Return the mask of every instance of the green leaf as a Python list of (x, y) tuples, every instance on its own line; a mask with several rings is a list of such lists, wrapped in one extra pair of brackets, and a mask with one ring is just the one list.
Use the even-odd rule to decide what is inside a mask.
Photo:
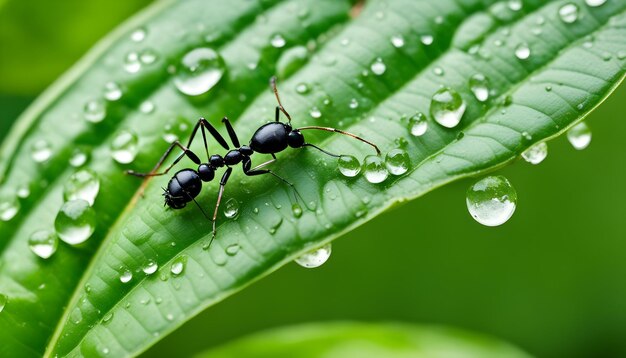
[[(5, 200), (27, 184), (30, 196), (19, 200), (21, 210), (10, 221), (1, 223), (0, 293), (9, 299), (0, 315), (0, 354), (18, 356), (63, 355), (132, 355), (140, 352), (202, 310), (240, 290), (307, 251), (328, 242), (396, 204), (414, 198), (458, 178), (479, 174), (513, 161), (529, 146), (565, 132), (605, 99), (624, 77), (626, 62), (626, 3), (611, 0), (597, 8), (579, 0), (577, 20), (569, 24), (560, 19), (561, 1), (526, 0), (518, 11), (510, 2), (441, 0), (434, 3), (403, 0), (368, 3), (357, 18), (349, 20), (350, 2), (334, 0), (248, 1), (197, 1), (157, 3), (106, 39), (25, 113), (3, 145), (0, 160), (1, 199)], [(123, 175), (125, 169), (148, 171), (168, 146), (163, 134), (177, 134), (183, 141), (199, 115), (208, 118), (223, 132), (219, 119), (228, 114), (244, 144), (261, 124), (273, 120), (275, 101), (266, 81), (277, 72), (287, 77), (279, 80), (283, 103), (294, 119), (294, 126), (329, 125), (356, 133), (378, 144), (385, 154), (400, 145), (409, 153), (411, 165), (408, 173), (373, 185), (360, 176), (351, 180), (338, 173), (336, 161), (311, 148), (281, 152), (272, 169), (295, 184), (302, 196), (303, 215), (294, 215), (292, 190), (270, 176), (245, 177), (236, 167), (223, 199), (239, 202), (238, 217), (234, 220), (218, 215), (218, 235), (210, 250), (204, 250), (211, 237), (211, 223), (194, 207), (176, 211), (163, 209), (162, 189), (169, 178), (159, 177), (149, 181), (141, 197), (138, 179)], [(88, 168), (99, 176), (99, 193), (94, 205), (96, 231), (87, 242), (74, 248), (63, 243), (49, 260), (38, 259), (28, 248), (28, 239), (34, 231), (54, 229), (55, 216), (63, 204), (63, 185), (76, 170), (67, 164), (74, 151), (80, 149), (90, 153)], [(223, 76), (207, 93), (191, 97), (177, 91), (175, 84), (184, 54), (199, 47), (210, 47), (219, 53), (225, 65)], [(468, 107), (459, 125), (449, 130), (430, 119), (427, 133), (418, 138), (409, 135), (407, 118), (416, 112), (429, 113), (431, 96), (443, 86), (457, 90)], [(332, 152), (353, 155), (361, 159), (374, 152), (364, 144), (342, 136), (309, 131), (306, 140)], [(137, 133), (139, 154), (133, 162), (124, 166), (112, 160), (110, 145), (122, 130)], [(476, 73), (488, 77), (492, 96), (486, 104), (475, 100), (468, 83)], [(144, 63), (137, 73), (128, 73), (123, 65), (129, 53), (150, 51), (158, 54), (155, 63)], [(106, 106), (106, 118), (96, 124), (83, 120), (85, 104), (94, 99)], [(215, 181), (205, 186), (197, 201), (209, 215), (214, 207), (219, 183)], [(48, 144), (53, 155), (41, 164), (32, 160), (32, 149), (43, 141)], [(123, 90), (120, 100), (104, 101), (106, 83), (115, 83)], [(514, 51), (523, 43), (531, 50), (528, 58), (519, 60)], [(148, 35), (139, 44), (129, 37), (139, 27)], [(142, 271), (152, 261), (160, 268), (152, 275)], [(173, 263), (185, 263), (181, 274), (172, 274)], [(270, 41), (278, 35), (284, 38), (285, 46)], [(404, 46), (394, 46), (392, 39), (403, 38)], [(224, 154), (212, 140), (211, 152)], [(254, 163), (266, 160), (256, 153)], [(308, 49), (307, 57), (302, 55), (301, 45)], [(198, 142), (192, 149), (203, 154)], [(303, 83), (309, 90), (299, 94)], [(310, 116), (317, 109), (320, 118)]]
[(325, 357), (329, 358), (352, 357), (422, 357), (435, 358), (452, 356), (462, 358), (480, 357), (515, 358), (531, 357), (529, 355), (508, 344), (483, 336), (443, 327), (415, 326), (403, 324), (325, 323), (321, 323), (276, 329), (246, 337), (200, 354), (197, 358), (204, 357), (221, 358), (232, 357), (245, 358), (259, 357), (295, 357), (306, 358)]

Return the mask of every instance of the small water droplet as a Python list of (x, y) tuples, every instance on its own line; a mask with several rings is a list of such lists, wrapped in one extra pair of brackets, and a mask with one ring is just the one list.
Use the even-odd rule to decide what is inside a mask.
[(296, 87), (296, 92), (300, 94), (305, 94), (309, 92), (310, 91), (310, 87), (305, 83), (299, 83)]
[(8, 297), (4, 294), (0, 294), (0, 312), (2, 312), (6, 306), (8, 302)]
[(433, 69), (433, 73), (438, 76), (443, 76), (445, 74), (444, 70), (440, 67), (436, 67)]
[(514, 11), (518, 11), (521, 10), (522, 6), (523, 5), (521, 0), (509, 0), (508, 2), (508, 6), (510, 10)]
[(376, 155), (370, 155), (364, 158), (363, 169), (364, 175), (367, 181), (374, 184), (381, 183), (386, 180), (389, 174), (381, 157)]
[(238, 217), (237, 216), (239, 212), (239, 203), (236, 199), (232, 198), (231, 198), (226, 201), (224, 210), (224, 214), (226, 218), (232, 219), (236, 217)]
[(172, 143), (182, 138), (186, 135), (189, 128), (188, 122), (184, 118), (180, 117), (175, 118), (168, 120), (164, 128), (164, 132), (162, 136), (163, 140), (168, 143)]
[(515, 55), (518, 59), (523, 60), (527, 60), (530, 56), (531, 52), (530, 48), (527, 43), (521, 43), (516, 47), (515, 51)]
[(123, 129), (116, 134), (110, 146), (111, 151), (111, 155), (114, 160), (121, 164), (128, 164), (132, 162), (135, 158), (137, 154), (138, 150), (138, 139), (136, 135), (132, 132), (128, 130)]
[(393, 149), (386, 155), (385, 164), (388, 171), (393, 175), (397, 176), (407, 173), (410, 163), (410, 159), (407, 152), (401, 149)]
[(143, 272), (147, 275), (151, 275), (155, 273), (158, 269), (158, 264), (152, 260), (150, 260), (142, 269)]
[(139, 59), (139, 55), (137, 52), (133, 51), (127, 54), (124, 59), (124, 68), (126, 72), (131, 73), (136, 73), (140, 71), (142, 64)]
[(102, 322), (105, 323), (110, 322), (113, 317), (114, 313), (112, 312), (107, 313), (102, 319)]
[(430, 115), (441, 125), (448, 128), (453, 128), (457, 126), (461, 120), (466, 110), (466, 104), (458, 92), (450, 88), (442, 88), (433, 95), (430, 106)]
[(295, 218), (299, 218), (302, 216), (303, 212), (303, 211), (300, 205), (296, 203), (295, 202), (292, 206), (292, 211)]
[(361, 165), (358, 160), (358, 159), (353, 156), (349, 155), (341, 155), (338, 159), (338, 167), (341, 174), (347, 177), (355, 177), (360, 173), (361, 169)]
[(227, 255), (232, 256), (236, 255), (239, 251), (240, 249), (240, 245), (236, 244), (232, 244), (227, 247), (226, 247), (225, 251)]
[(166, 314), (166, 319), (169, 321), (173, 321), (174, 319), (174, 315), (170, 313)]
[(58, 238), (56, 233), (50, 231), (44, 230), (40, 230), (33, 233), (29, 238), (28, 244), (31, 251), (38, 256), (44, 259), (48, 259), (50, 257), (56, 252), (58, 245)]
[(517, 193), (511, 184), (505, 177), (499, 176), (489, 176), (478, 181), (468, 189), (466, 200), (467, 207), (472, 217), (478, 222), (486, 226), (498, 226), (504, 224), (513, 214), (516, 208), (517, 198)]
[(277, 48), (281, 48), (285, 46), (286, 45), (286, 41), (283, 36), (279, 34), (274, 34), (270, 40), (271, 46)]
[(95, 123), (101, 122), (106, 116), (106, 105), (104, 101), (100, 100), (89, 100), (85, 105), (83, 111), (85, 119), (90, 122)]
[(22, 198), (27, 198), (29, 195), (30, 197), (30, 188), (28, 184), (23, 184), (17, 189), (16, 193), (17, 197)]
[(322, 114), (318, 107), (315, 106), (311, 108), (310, 113), (311, 117), (315, 119), (317, 119), (321, 118)]
[(132, 271), (126, 270), (119, 276), (120, 281), (123, 283), (127, 283), (131, 281), (133, 277)]
[(489, 81), (487, 77), (482, 74), (476, 74), (471, 77), (469, 81), (469, 85), (470, 89), (478, 101), (483, 102), (487, 101), (489, 98)]
[(83, 319), (81, 310), (79, 310), (81, 309), (77, 307), (73, 309), (70, 315), (70, 320), (75, 324), (79, 324), (82, 320)]
[(65, 202), (57, 214), (55, 221), (55, 229), (59, 237), (65, 242), (71, 245), (77, 245), (83, 243), (92, 235), (95, 229), (96, 218), (95, 213), (87, 201), (80, 199)]
[(220, 81), (224, 74), (225, 70), (225, 66), (223, 60), (219, 54), (211, 48), (197, 48), (187, 53), (182, 59), (174, 80), (175, 87), (182, 93), (191, 96), (197, 96), (206, 93), (210, 90)]
[(419, 137), (425, 134), (428, 128), (428, 122), (426, 117), (422, 112), (418, 112), (409, 118), (408, 128), (410, 133), (415, 137)]
[(578, 150), (582, 150), (588, 147), (590, 143), (592, 138), (592, 134), (590, 129), (585, 122), (580, 122), (569, 130), (567, 133), (567, 137), (569, 141), (574, 148)]
[(401, 48), (405, 45), (405, 41), (403, 36), (401, 35), (393, 35), (390, 40), (393, 46), (397, 48)]
[(146, 114), (151, 113), (154, 111), (155, 107), (154, 103), (151, 101), (146, 101), (142, 102), (139, 108), (141, 112)]
[(331, 244), (329, 243), (319, 248), (306, 253), (294, 260), (299, 265), (306, 268), (316, 268), (324, 264), (329, 258), (331, 254)]
[(158, 54), (155, 50), (149, 49), (144, 49), (139, 55), (139, 61), (144, 65), (148, 65), (152, 64), (156, 62), (158, 58)]
[(114, 82), (107, 82), (104, 87), (104, 98), (110, 101), (116, 101), (120, 99), (122, 97), (123, 93), (122, 89), (121, 89), (120, 85)]
[(82, 166), (88, 161), (89, 157), (89, 155), (83, 149), (79, 148), (75, 148), (69, 160), (69, 164), (73, 167), (78, 167)]
[(522, 157), (528, 162), (535, 165), (540, 163), (547, 157), (548, 151), (548, 147), (546, 142), (541, 142), (532, 146), (522, 153)]
[(349, 108), (354, 109), (358, 108), (359, 107), (359, 103), (357, 99), (355, 98), (351, 99), (351, 100), (349, 104)]
[(132, 41), (137, 42), (142, 42), (145, 38), (147, 34), (146, 30), (142, 28), (138, 28), (131, 33), (130, 37)]
[(63, 195), (65, 200), (69, 201), (77, 199), (82, 199), (86, 201), (92, 206), (99, 191), (100, 183), (96, 174), (90, 170), (84, 169), (75, 173), (65, 182)]
[(579, 13), (579, 7), (575, 4), (571, 3), (567, 3), (559, 8), (559, 16), (563, 22), (569, 24), (573, 23), (578, 19)]
[(427, 46), (431, 45), (434, 41), (434, 37), (431, 35), (423, 35), (420, 38), (420, 42), (421, 40), (422, 44)]
[(384, 74), (387, 68), (385, 64), (381, 58), (377, 58), (371, 65), (370, 68), (372, 72), (376, 75), (380, 76), (380, 75)]
[(184, 270), (186, 262), (187, 262), (187, 258), (184, 254), (180, 256), (176, 257), (172, 262), (170, 270), (171, 273), (176, 276), (180, 275)]
[(34, 142), (31, 148), (31, 156), (34, 161), (38, 163), (44, 162), (50, 158), (52, 154), (52, 150), (49, 143), (45, 139), (41, 139)]
[(4, 221), (8, 221), (14, 218), (18, 213), (20, 208), (20, 204), (16, 196), (12, 195), (5, 194), (0, 200), (0, 220)]
[(606, 0), (585, 0), (585, 2), (588, 6), (593, 7), (598, 7), (606, 3), (608, 1)]
[(547, 92), (551, 92), (552, 90), (552, 86), (547, 85), (548, 86), (545, 86), (546, 93)]

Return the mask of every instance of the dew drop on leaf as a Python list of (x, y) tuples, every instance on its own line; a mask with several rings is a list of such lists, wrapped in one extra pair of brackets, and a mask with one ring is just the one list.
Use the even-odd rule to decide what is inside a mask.
[(125, 71), (132, 74), (132, 73), (136, 73), (140, 71), (142, 64), (140, 61), (139, 57), (140, 57), (138, 53), (134, 51), (132, 51), (127, 54), (124, 59), (124, 64), (123, 66)]
[(77, 199), (82, 199), (86, 201), (92, 206), (99, 191), (100, 183), (96, 174), (90, 170), (84, 169), (75, 173), (65, 182), (63, 195), (65, 200), (69, 201)]
[(55, 229), (59, 237), (65, 242), (71, 245), (77, 245), (82, 243), (91, 237), (95, 229), (95, 224), (96, 220), (95, 213), (87, 201), (80, 199), (65, 202), (57, 214), (55, 221)]
[(385, 64), (381, 58), (377, 58), (371, 65), (370, 68), (373, 74), (378, 75), (378, 76), (383, 75), (386, 71), (387, 68)]
[(355, 177), (360, 173), (361, 169), (361, 165), (358, 160), (358, 159), (353, 156), (349, 155), (341, 155), (338, 159), (338, 166), (340, 173), (346, 177)]
[(527, 60), (530, 56), (531, 52), (530, 48), (527, 43), (520, 43), (515, 49), (515, 55), (518, 59), (523, 60)]
[(224, 209), (224, 214), (226, 218), (232, 219), (236, 218), (239, 212), (239, 203), (235, 198), (231, 198), (226, 201)]
[(294, 260), (299, 265), (306, 268), (316, 268), (324, 264), (329, 258), (331, 254), (331, 244), (329, 243), (319, 248), (306, 253)]
[(428, 122), (426, 117), (422, 112), (418, 112), (409, 118), (408, 127), (410, 134), (416, 137), (419, 137), (425, 134), (428, 128)]
[(228, 246), (227, 246), (225, 250), (226, 254), (230, 256), (234, 256), (235, 255), (239, 252), (240, 246), (239, 244), (232, 244)]
[(132, 271), (126, 270), (119, 276), (120, 281), (123, 283), (127, 283), (131, 281), (133, 277)]
[(470, 78), (469, 82), (469, 86), (476, 99), (481, 102), (486, 102), (489, 98), (489, 81), (487, 77), (482, 74), (475, 74)]
[(567, 3), (560, 7), (558, 11), (559, 12), (559, 16), (563, 22), (569, 24), (573, 23), (578, 19), (579, 15), (579, 9), (577, 5), (573, 3)]
[(52, 150), (49, 143), (45, 139), (41, 139), (34, 142), (31, 148), (31, 156), (33, 160), (38, 163), (44, 162), (50, 158), (52, 154)]
[(569, 130), (567, 133), (567, 138), (574, 148), (578, 150), (582, 150), (588, 147), (592, 139), (592, 135), (591, 131), (585, 122), (580, 122)]
[(101, 122), (106, 116), (106, 105), (104, 101), (100, 100), (90, 100), (84, 105), (83, 112), (84, 117), (88, 122), (97, 123)]
[(431, 45), (434, 41), (434, 37), (431, 35), (423, 35), (420, 38), (420, 42), (421, 40), (422, 44), (427, 46)]
[(367, 181), (374, 184), (381, 183), (387, 179), (389, 173), (386, 168), (385, 164), (380, 156), (374, 155), (370, 155), (364, 158), (363, 169), (364, 175)]
[(286, 41), (283, 36), (279, 34), (274, 34), (270, 40), (270, 42), (271, 46), (277, 48), (281, 48), (285, 46), (286, 45)]
[(177, 276), (181, 274), (184, 270), (187, 259), (187, 257), (183, 255), (176, 257), (172, 262), (170, 269), (170, 271), (173, 275)]
[(153, 102), (148, 100), (141, 103), (139, 108), (142, 113), (148, 114), (153, 112), (155, 108), (155, 106)]
[(349, 108), (351, 109), (355, 109), (359, 107), (359, 103), (357, 99), (355, 98), (351, 99), (351, 100), (349, 104)]
[(130, 37), (132, 41), (137, 42), (142, 42), (145, 38), (147, 33), (145, 29), (141, 28), (138, 28), (131, 33)]
[(225, 66), (222, 58), (216, 51), (210, 48), (205, 47), (192, 50), (183, 56), (180, 66), (177, 69), (174, 81), (175, 86), (181, 93), (191, 96), (197, 96), (206, 93), (210, 90), (220, 81), (224, 74), (225, 70)]
[(606, 3), (608, 1), (606, 0), (585, 0), (585, 2), (588, 6), (593, 7), (598, 7)]
[(317, 119), (321, 118), (322, 114), (318, 107), (315, 106), (311, 108), (310, 112), (310, 116), (315, 119)]
[(300, 205), (296, 203), (295, 202), (292, 206), (292, 211), (295, 218), (299, 218), (302, 216), (303, 212), (303, 211)]
[(132, 131), (123, 129), (116, 134), (110, 146), (112, 158), (117, 162), (121, 164), (128, 164), (132, 162), (135, 158), (137, 154), (138, 150), (138, 138)]
[(114, 82), (107, 82), (104, 87), (104, 98), (110, 101), (116, 101), (120, 99), (122, 97), (123, 93), (122, 89), (121, 89), (120, 85)]
[(466, 104), (458, 92), (450, 88), (442, 88), (433, 95), (430, 106), (430, 114), (439, 124), (447, 128), (453, 128), (457, 126), (461, 120), (466, 110)]
[(405, 174), (409, 170), (410, 160), (408, 153), (401, 149), (393, 149), (386, 155), (385, 164), (387, 169), (390, 174), (397, 176)]
[(503, 224), (510, 219), (516, 209), (517, 197), (517, 193), (509, 181), (504, 176), (490, 176), (480, 180), (471, 186), (467, 191), (466, 202), (468, 210), (472, 217), (481, 224), (487, 226), (498, 226)]
[(46, 259), (50, 257), (56, 252), (58, 245), (58, 238), (56, 233), (46, 230), (39, 230), (32, 233), (28, 240), (28, 244), (30, 249), (33, 253), (41, 258)]
[(522, 155), (523, 159), (529, 163), (536, 165), (540, 163), (547, 157), (548, 151), (548, 146), (546, 142), (541, 142), (532, 146), (523, 152)]
[(300, 94), (305, 94), (309, 92), (310, 91), (310, 87), (305, 83), (299, 83), (296, 87), (296, 92)]
[(20, 203), (15, 195), (4, 194), (0, 199), (0, 221), (8, 221), (14, 218), (19, 211), (20, 207)]
[(75, 148), (69, 160), (69, 164), (73, 167), (80, 167), (85, 164), (88, 160), (89, 156), (86, 151), (80, 148)]
[(155, 273), (158, 269), (158, 265), (155, 261), (151, 260), (142, 268), (142, 271), (147, 275), (151, 275)]
[(393, 46), (397, 48), (401, 48), (405, 45), (405, 41), (403, 36), (399, 34), (400, 35), (396, 35), (392, 36), (390, 40)]

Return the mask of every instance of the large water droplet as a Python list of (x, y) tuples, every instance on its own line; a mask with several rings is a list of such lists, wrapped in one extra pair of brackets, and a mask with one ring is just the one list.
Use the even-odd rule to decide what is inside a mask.
[(516, 208), (517, 198), (517, 193), (509, 181), (505, 178), (501, 176), (489, 176), (478, 181), (468, 189), (466, 200), (468, 210), (474, 219), (478, 222), (486, 226), (498, 226), (504, 224), (513, 214)]
[(32, 252), (43, 259), (47, 259), (53, 255), (56, 251), (58, 246), (58, 238), (56, 233), (50, 231), (44, 230), (40, 230), (33, 233), (29, 238), (28, 245)]
[(377, 58), (371, 65), (370, 67), (372, 72), (376, 75), (380, 75), (384, 74), (387, 68), (385, 64), (381, 58)]
[(180, 256), (175, 258), (172, 262), (170, 270), (171, 273), (176, 276), (181, 274), (184, 270), (187, 259), (187, 257), (183, 255)]
[(532, 146), (522, 153), (522, 157), (528, 162), (535, 165), (540, 163), (547, 157), (548, 151), (548, 147), (546, 142), (541, 142)]
[(96, 174), (90, 170), (84, 169), (73, 174), (64, 184), (64, 199), (67, 201), (78, 199), (82, 199), (86, 201), (92, 206), (98, 193), (100, 185), (99, 180)]
[(415, 137), (419, 137), (425, 134), (428, 128), (428, 124), (426, 116), (422, 112), (417, 112), (416, 114), (409, 118), (408, 128), (410, 133)]
[(367, 181), (374, 184), (382, 182), (386, 180), (389, 174), (381, 157), (376, 155), (370, 155), (364, 158), (363, 169), (364, 175)]
[(453, 128), (458, 125), (466, 110), (466, 104), (458, 92), (450, 88), (442, 88), (433, 95), (430, 107), (430, 115), (441, 125), (448, 128)]
[(434, 37), (431, 35), (423, 35), (420, 38), (420, 42), (421, 40), (422, 44), (427, 46), (431, 45), (434, 41)]
[(123, 283), (127, 283), (131, 281), (133, 277), (132, 271), (126, 270), (122, 272), (122, 273), (119, 277), (120, 281)]
[(385, 164), (388, 171), (393, 175), (399, 176), (407, 172), (409, 168), (410, 163), (410, 159), (408, 153), (401, 149), (393, 149), (386, 155)]
[(55, 221), (55, 229), (59, 237), (65, 242), (71, 245), (77, 245), (82, 243), (91, 237), (95, 229), (96, 218), (95, 213), (87, 201), (80, 199), (65, 202), (57, 215)]
[(296, 259), (295, 258), (295, 262), (301, 266), (307, 268), (315, 268), (320, 266), (324, 264), (329, 258), (331, 254), (331, 244), (329, 243), (321, 247), (312, 251), (306, 253)]
[(79, 147), (74, 149), (72, 155), (69, 160), (69, 164), (73, 167), (79, 167), (83, 165), (88, 161), (89, 157), (88, 153)]
[(226, 201), (224, 209), (224, 214), (226, 218), (232, 219), (236, 217), (238, 215), (239, 211), (239, 203), (235, 198), (231, 198)]
[(577, 5), (572, 3), (567, 3), (559, 8), (559, 16), (564, 23), (569, 23), (567, 24), (573, 23), (578, 19), (579, 13), (579, 9)]
[(178, 69), (176, 77), (174, 79), (174, 83), (178, 90), (184, 94), (191, 96), (195, 96), (203, 94), (209, 91), (219, 82), (223, 75), (225, 70), (224, 62), (219, 54), (211, 48), (197, 48), (187, 53), (181, 60), (181, 65)]
[(351, 100), (349, 104), (349, 108), (351, 109), (355, 109), (359, 107), (359, 103), (357, 99), (355, 98), (351, 99)]
[(84, 118), (88, 121), (93, 123), (97, 123), (102, 121), (106, 116), (106, 104), (101, 100), (90, 100), (85, 104), (84, 109)]
[(134, 51), (132, 51), (127, 54), (124, 59), (124, 68), (126, 72), (131, 73), (136, 73), (140, 71), (142, 64), (140, 61), (139, 57), (140, 57), (138, 53)]
[(232, 244), (226, 247), (225, 251), (227, 255), (232, 256), (236, 255), (239, 251), (240, 249), (240, 245), (235, 243), (236, 244)]
[(395, 35), (390, 38), (392, 45), (397, 48), (401, 48), (405, 45), (405, 41), (403, 36), (401, 35)]
[(143, 272), (147, 275), (151, 275), (155, 273), (158, 269), (158, 264), (152, 260), (150, 260), (142, 269)]
[(0, 199), (0, 220), (4, 221), (8, 221), (15, 217), (18, 212), (20, 208), (20, 204), (16, 196), (12, 195), (4, 194)]
[(2, 294), (0, 294), (0, 312), (2, 312), (6, 306), (8, 302), (8, 297), (6, 295)]
[(122, 96), (123, 92), (119, 84), (118, 84), (114, 82), (107, 82), (104, 87), (104, 98), (110, 101), (115, 101), (119, 100)]
[(602, 5), (606, 3), (608, 1), (606, 0), (585, 0), (585, 2), (588, 6), (593, 7), (597, 7)]
[(310, 113), (311, 117), (315, 119), (317, 119), (321, 118), (322, 114), (318, 107), (315, 106), (311, 108)]
[(135, 158), (137, 154), (138, 150), (138, 139), (136, 135), (132, 132), (128, 130), (122, 130), (116, 134), (110, 146), (112, 158), (119, 163), (123, 164), (127, 164), (132, 162)]
[(52, 150), (49, 143), (45, 139), (41, 139), (34, 142), (31, 148), (31, 156), (34, 161), (38, 163), (44, 162), (50, 158), (52, 154)]
[(518, 59), (523, 60), (527, 60), (530, 56), (531, 52), (530, 48), (527, 43), (520, 43), (515, 49), (515, 55)]
[(295, 202), (292, 206), (292, 211), (295, 218), (299, 218), (302, 216), (303, 212), (303, 211), (300, 205), (296, 203)]
[(341, 155), (338, 159), (338, 167), (341, 174), (347, 177), (355, 177), (360, 173), (361, 169), (361, 165), (358, 160), (358, 159), (353, 156), (349, 155)]
[(270, 42), (271, 46), (277, 48), (281, 48), (285, 46), (286, 45), (286, 41), (283, 36), (279, 34), (274, 34), (270, 40)]
[(588, 147), (592, 139), (592, 135), (591, 131), (585, 122), (580, 122), (569, 130), (567, 133), (567, 138), (574, 148), (578, 150), (582, 150)]
[(472, 92), (478, 101), (483, 102), (487, 101), (489, 98), (489, 81), (487, 77), (482, 74), (475, 74), (470, 78), (469, 82), (469, 86)]

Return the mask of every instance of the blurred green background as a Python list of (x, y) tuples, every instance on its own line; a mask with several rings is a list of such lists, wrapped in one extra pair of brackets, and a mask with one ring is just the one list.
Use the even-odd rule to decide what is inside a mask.
[[(465, 208), (465, 191), (471, 180), (454, 183), (387, 213), (334, 242), (332, 258), (321, 268), (308, 270), (292, 264), (203, 313), (148, 351), (145, 356), (185, 356), (257, 330), (300, 322), (345, 320), (438, 323), (490, 334), (515, 344), (539, 357), (611, 357), (626, 356), (626, 193), (626, 140), (626, 86), (622, 87), (587, 120), (594, 135), (591, 146), (583, 151), (575, 151), (563, 137), (550, 142), (548, 159), (536, 167), (521, 161), (498, 172), (508, 178), (517, 189), (519, 200), (517, 212), (503, 227), (487, 228), (475, 223)], [(149, 1), (143, 0), (111, 1), (98, 0), (86, 2), (75, 0), (61, 2), (0, 0), (0, 139), (4, 137), (11, 123), (40, 92), (74, 62), (103, 35)]]

